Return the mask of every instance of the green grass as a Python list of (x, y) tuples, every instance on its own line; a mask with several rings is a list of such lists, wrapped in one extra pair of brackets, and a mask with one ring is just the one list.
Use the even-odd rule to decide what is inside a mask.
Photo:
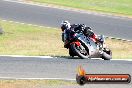
[[(61, 40), (61, 30), (57, 29), (42, 27), (32, 26), (23, 24), (13, 23), (2, 21), (0, 21), (0, 23), (3, 28), (5, 33), (2, 35), (0, 35), (0, 55), (29, 55), (46, 56), (44, 55), (53, 56), (69, 56), (68, 54), (68, 50), (63, 47), (63, 43)], [(106, 39), (106, 43), (112, 50), (113, 54), (113, 58), (132, 58), (132, 42), (126, 42), (118, 40), (116, 40)]]
[(36, 2), (45, 3), (57, 5), (70, 7), (82, 9), (87, 10), (97, 11), (110, 13), (121, 14), (126, 15), (130, 15), (128, 16), (132, 15), (132, 0), (26, 0), (28, 1), (32, 1)]
[(68, 81), (54, 80), (0, 80), (0, 88), (49, 88), (54, 87), (52, 88), (65, 87), (71, 87), (77, 85), (76, 82)]

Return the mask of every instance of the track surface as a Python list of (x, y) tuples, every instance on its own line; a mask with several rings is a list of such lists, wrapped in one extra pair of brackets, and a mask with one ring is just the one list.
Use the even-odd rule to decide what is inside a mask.
[(86, 69), (88, 73), (130, 73), (132, 76), (132, 61), (128, 62), (130, 61), (106, 61), (98, 59), (93, 59), (89, 60), (85, 59), (80, 59), (56, 58), (45, 58), (21, 57), (2, 57), (4, 56), (0, 57), (0, 77), (32, 77), (53, 78), (71, 78), (75, 79), (75, 75), (77, 72), (77, 68), (80, 64), (81, 65)]
[(62, 20), (68, 20), (72, 23), (83, 23), (92, 27), (94, 31), (99, 34), (103, 34), (107, 36), (117, 37), (120, 38), (132, 40), (132, 19), (116, 17), (112, 16), (105, 16), (90, 14), (86, 13), (82, 13), (73, 11), (58, 9), (54, 8), (46, 7), (31, 5), (23, 4), (12, 2), (3, 1), (1, 0), (0, 3), (0, 18), (8, 20), (18, 21), (21, 22), (35, 24), (46, 26), (57, 27), (57, 28), (59, 27)]
[[(97, 73), (101, 74), (111, 73), (115, 74), (117, 73), (122, 74), (120, 73), (128, 74), (132, 75), (132, 61), (112, 61), (107, 61), (96, 59), (92, 60), (94, 59), (89, 60), (85, 59), (80, 59), (56, 58), (43, 58), (19, 57), (7, 57), (4, 56), (0, 57), (0, 77), (7, 77), (24, 78), (66, 78), (75, 79), (75, 77), (77, 72), (77, 68), (80, 64), (85, 69), (88, 74)], [(103, 85), (98, 86), (98, 88), (103, 88), (101, 87), (108, 88), (116, 88), (117, 86), (116, 84), (114, 85), (103, 84)], [(132, 84), (132, 83), (128, 84), (118, 84), (118, 87), (123, 88), (131, 88)], [(97, 87), (97, 85), (91, 84), (90, 87), (88, 86), (87, 88), (93, 88)]]
[[(87, 73), (97, 73), (101, 74), (105, 73), (112, 73), (116, 74), (117, 73), (122, 74), (120, 73), (128, 74), (132, 75), (132, 62), (126, 61), (106, 61), (97, 59), (91, 60), (83, 59), (53, 58), (41, 58), (11, 57), (2, 57), (1, 55), (0, 60), (0, 77), (2, 78), (6, 77), (25, 78), (66, 78), (75, 79), (75, 76), (77, 72), (77, 66), (82, 65), (84, 69), (85, 69)], [(118, 37), (132, 40), (132, 34), (131, 36), (132, 30), (132, 25), (131, 27), (132, 21), (131, 19), (126, 19), (111, 17), (97, 15), (82, 13), (64, 10), (37, 6), (29, 5), (14, 3), (10, 2), (0, 1), (0, 18), (8, 20), (12, 20), (27, 23), (37, 24), (40, 25), (56, 27), (59, 27), (60, 22), (65, 19), (69, 20), (73, 23), (84, 23), (91, 26), (92, 27), (98, 32), (96, 33), (104, 34), (108, 36)], [(97, 85), (91, 84), (88, 85), (83, 87), (84, 88), (118, 88), (116, 87), (125, 88), (132, 88), (132, 83), (128, 84), (117, 85), (115, 83), (114, 85), (110, 84)], [(79, 88), (77, 87), (71, 87), (74, 88)]]

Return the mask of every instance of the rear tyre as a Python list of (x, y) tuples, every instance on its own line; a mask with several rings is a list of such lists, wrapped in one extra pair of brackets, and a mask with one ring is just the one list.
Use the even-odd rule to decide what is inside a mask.
[(71, 50), (78, 56), (82, 59), (88, 59), (89, 57), (89, 53), (88, 53), (83, 45), (78, 46), (75, 44), (71, 44)]
[(105, 60), (111, 60), (112, 58), (112, 51), (108, 49), (109, 50), (105, 49), (103, 53), (101, 58)]

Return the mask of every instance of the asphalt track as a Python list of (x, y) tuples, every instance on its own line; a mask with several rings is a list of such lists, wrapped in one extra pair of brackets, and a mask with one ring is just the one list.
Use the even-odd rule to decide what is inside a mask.
[[(111, 74), (109, 73), (116, 74), (128, 74), (132, 75), (132, 61), (122, 61), (118, 60), (110, 61), (106, 61), (98, 59), (94, 59), (89, 60), (85, 59), (74, 59), (76, 58), (71, 59), (67, 57), (68, 58), (47, 58), (29, 57), (15, 57), (1, 56), (0, 59), (0, 78), (37, 78), (60, 78), (75, 79), (77, 71), (77, 67), (80, 65), (85, 69), (88, 74), (98, 73), (99, 74)], [(128, 84), (117, 84), (119, 85), (113, 84), (103, 84), (97, 87), (100, 88), (117, 88), (117, 86), (121, 88), (130, 88), (132, 87), (132, 83)], [(92, 84), (89, 86), (85, 88), (95, 88), (98, 86), (96, 85)]]
[(111, 16), (104, 16), (97, 14), (86, 13), (74, 11), (59, 9), (48, 7), (32, 5), (18, 3), (14, 2), (10, 2), (1, 0), (0, 3), (0, 18), (7, 20), (11, 20), (21, 22), (35, 24), (45, 26), (55, 27), (59, 28), (60, 24), (62, 20), (68, 20), (72, 23), (83, 23), (93, 28), (94, 31), (99, 34), (103, 34), (107, 36), (109, 36), (126, 39), (131, 40), (132, 40), (132, 19), (119, 17)]
[(71, 58), (73, 59), (66, 57), (68, 58), (48, 58), (30, 57), (15, 57), (1, 56), (0, 59), (0, 77), (6, 77), (23, 78), (64, 78), (75, 79), (75, 76), (77, 72), (77, 68), (80, 64), (85, 69), (87, 73), (97, 73), (101, 74), (106, 73), (114, 73), (112, 74), (121, 73), (128, 74), (132, 75), (132, 61), (126, 61), (116, 60), (106, 61), (99, 59), (79, 59)]
[[(122, 74), (120, 73), (128, 74), (132, 75), (132, 61), (124, 61), (116, 60), (106, 61), (98, 59), (91, 60), (83, 59), (59, 58), (47, 58), (27, 57), (13, 57), (1, 56), (0, 59), (0, 78), (58, 78), (75, 79), (75, 76), (77, 72), (77, 67), (81, 64), (86, 71), (86, 72), (90, 74), (91, 73), (108, 74), (112, 73), (113, 74)], [(132, 34), (132, 28), (131, 23), (132, 25), (132, 21), (131, 19), (123, 18), (117, 18), (110, 16), (103, 16), (91, 14), (82, 13), (65, 10), (57, 9), (46, 7), (42, 7), (38, 6), (21, 4), (15, 3), (10, 2), (0, 1), (0, 18), (8, 20), (18, 21), (20, 22), (29, 23), (47, 26), (55, 27), (59, 27), (59, 23), (64, 19), (70, 20), (73, 23), (84, 23), (91, 26), (92, 27), (99, 33), (104, 34), (108, 36), (118, 37), (120, 38), (131, 39), (132, 41), (132, 37), (131, 32)], [(88, 86), (84, 86), (84, 87), (89, 88), (118, 88), (116, 87), (125, 88), (132, 88), (132, 83), (128, 84), (102, 84), (98, 85), (90, 84)], [(79, 88), (77, 87), (72, 87), (75, 88)]]

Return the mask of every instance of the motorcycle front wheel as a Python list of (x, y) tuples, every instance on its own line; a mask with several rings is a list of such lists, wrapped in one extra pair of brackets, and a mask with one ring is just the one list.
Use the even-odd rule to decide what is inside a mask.
[(89, 58), (89, 54), (85, 48), (82, 44), (79, 46), (77, 46), (77, 45), (73, 43), (72, 45), (71, 43), (71, 49), (76, 55), (82, 59), (88, 59)]

